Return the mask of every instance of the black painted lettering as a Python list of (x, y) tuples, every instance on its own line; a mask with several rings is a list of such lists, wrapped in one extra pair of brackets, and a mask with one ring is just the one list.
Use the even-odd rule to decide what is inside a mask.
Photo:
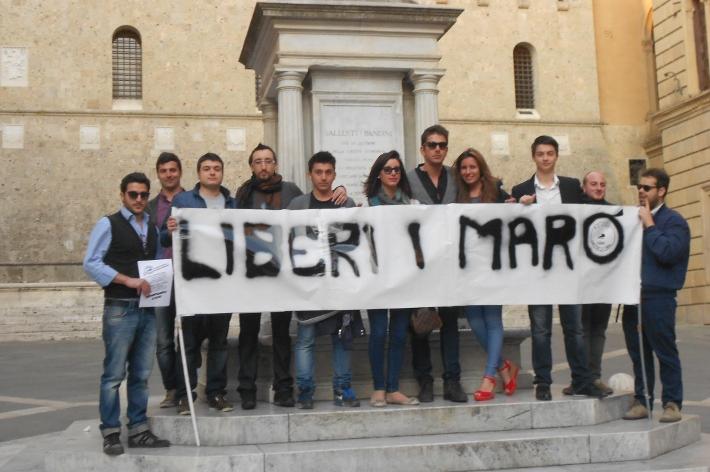
[[(360, 238), (360, 231), (359, 226), (355, 223), (344, 223), (340, 224), (330, 224), (328, 227), (328, 240), (330, 249), (331, 265), (331, 271), (334, 278), (340, 276), (339, 264), (340, 257), (349, 263), (356, 277), (359, 277), (359, 270), (356, 263), (347, 253), (353, 251), (358, 247)], [(349, 232), (348, 237), (342, 241), (338, 241), (338, 235), (346, 231)]]
[(312, 240), (318, 240), (318, 228), (315, 226), (301, 226), (291, 228), (289, 235), (289, 255), (293, 273), (300, 276), (324, 276), (325, 272), (325, 260), (321, 257), (317, 264), (313, 266), (301, 267), (297, 266), (295, 260), (295, 255), (302, 255), (308, 252), (305, 250), (294, 248), (294, 241), (297, 237), (297, 233), (304, 234), (308, 238)]
[(374, 239), (374, 228), (368, 224), (363, 225), (363, 233), (365, 234), (368, 245), (370, 252), (370, 256), (371, 268), (373, 273), (378, 273), (378, 259), (376, 247)]
[[(573, 262), (568, 244), (574, 237), (576, 233), (576, 222), (573, 217), (566, 215), (555, 215), (546, 217), (546, 239), (543, 258), (543, 268), (548, 271), (552, 266), (552, 260), (553, 250), (555, 246), (561, 246), (564, 250), (566, 258), (566, 263), (569, 269), (573, 269)], [(559, 222), (563, 223), (560, 227), (555, 225)]]
[(583, 226), (584, 244), (584, 249), (586, 254), (589, 259), (599, 264), (606, 264), (611, 262), (617, 258), (622, 251), (624, 246), (624, 232), (623, 227), (616, 217), (623, 215), (623, 209), (615, 215), (600, 213), (594, 214), (585, 219)]
[(188, 220), (181, 219), (179, 223), (179, 236), (181, 240), (180, 251), (182, 276), (186, 281), (199, 278), (206, 278), (217, 279), (222, 276), (218, 271), (207, 265), (191, 260), (189, 256), (190, 238), (189, 224)]
[(421, 226), (420, 223), (415, 222), (408, 225), (408, 232), (413, 246), (415, 257), (416, 266), (423, 270), (425, 266), (424, 254), (423, 256), (419, 231)]
[(221, 226), (222, 231), (225, 245), (226, 253), (226, 267), (225, 271), (227, 275), (231, 275), (233, 273), (234, 265), (234, 229), (232, 224), (226, 223), (222, 223)]
[[(246, 278), (265, 277), (275, 277), (279, 274), (281, 265), (281, 254), (280, 249), (282, 237), (282, 230), (280, 226), (276, 226), (265, 224), (244, 223), (243, 227), (246, 245)], [(255, 259), (257, 254), (266, 254), (270, 255), (269, 260), (261, 264), (256, 264)], [(271, 240), (265, 239), (259, 236), (259, 232), (271, 234)]]
[[(517, 260), (516, 247), (521, 244), (529, 244), (531, 248), (532, 258), (532, 266), (537, 266), (539, 262), (538, 247), (538, 241), (537, 232), (532, 222), (528, 219), (523, 217), (519, 217), (508, 223), (510, 235), (508, 251), (509, 251), (510, 268), (517, 268)], [(519, 225), (523, 227), (522, 232), (518, 232)]]
[(467, 263), (465, 251), (465, 241), (466, 231), (469, 227), (475, 229), (480, 237), (493, 237), (493, 254), (491, 266), (492, 270), (501, 270), (501, 264), (502, 224), (502, 220), (497, 218), (489, 221), (482, 225), (474, 220), (462, 215), (459, 220), (460, 226), (459, 253), (459, 264), (461, 268), (465, 268)]

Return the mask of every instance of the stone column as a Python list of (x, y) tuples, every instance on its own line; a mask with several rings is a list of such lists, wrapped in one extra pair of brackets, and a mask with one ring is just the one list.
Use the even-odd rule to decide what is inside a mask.
[(277, 150), (279, 157), (279, 169), (284, 178), (294, 182), (305, 192), (308, 188), (306, 180), (306, 162), (304, 144), (303, 102), (302, 98), (303, 82), (308, 69), (281, 69), (277, 68), (275, 73), (277, 82), (276, 87), (278, 95), (278, 143)]
[(277, 105), (271, 100), (265, 100), (260, 103), (259, 107), (262, 113), (263, 129), (263, 136), (262, 143), (267, 145), (275, 149), (278, 154), (277, 129)]
[(438, 90), (437, 86), (438, 82), (443, 75), (443, 71), (433, 70), (412, 70), (409, 74), (409, 78), (413, 85), (414, 98), (415, 104), (415, 134), (416, 144), (415, 149), (419, 149), (421, 133), (429, 126), (439, 123), (438, 108)]

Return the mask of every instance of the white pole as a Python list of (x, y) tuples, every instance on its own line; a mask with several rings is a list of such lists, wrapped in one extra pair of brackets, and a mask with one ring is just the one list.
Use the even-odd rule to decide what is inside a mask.
[(192, 390), (189, 379), (189, 374), (187, 366), (182, 325), (181, 320), (182, 318), (179, 314), (177, 317), (178, 335), (181, 358), (188, 402), (191, 418), (196, 445), (196, 446), (201, 447), (197, 424), (192, 394)]

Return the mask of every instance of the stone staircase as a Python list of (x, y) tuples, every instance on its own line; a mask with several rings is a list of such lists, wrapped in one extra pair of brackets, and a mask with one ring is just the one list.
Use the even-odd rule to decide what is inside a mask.
[(201, 402), (197, 403), (198, 425), (202, 446), (195, 447), (190, 418), (177, 416), (173, 410), (154, 410), (151, 422), (155, 433), (171, 440), (175, 446), (163, 450), (129, 449), (120, 457), (107, 457), (101, 451), (101, 440), (96, 421), (75, 422), (57, 439), (56, 444), (44, 457), (47, 472), (119, 471), (306, 471), (433, 471), (446, 470), (467, 471), (536, 468), (552, 471), (575, 470), (613, 471), (676, 470), (708, 472), (709, 461), (665, 466), (663, 455), (701, 440), (699, 417), (687, 415), (679, 423), (661, 424), (658, 420), (624, 421), (619, 418), (632, 402), (628, 393), (601, 400), (565, 397), (554, 389), (552, 402), (535, 402), (531, 390), (522, 390), (512, 397), (498, 396), (492, 402), (455, 404), (438, 399), (431, 405), (339, 408), (326, 401), (317, 402), (314, 410), (283, 409), (263, 402), (254, 410), (246, 412), (239, 410), (225, 414), (211, 411)]

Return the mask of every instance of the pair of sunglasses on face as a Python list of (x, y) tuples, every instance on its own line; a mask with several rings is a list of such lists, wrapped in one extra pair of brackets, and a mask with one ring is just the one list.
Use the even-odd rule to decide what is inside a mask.
[(448, 147), (448, 142), (439, 142), (429, 141), (424, 144), (428, 149), (433, 150), (434, 150), (438, 147), (443, 150), (447, 149)]
[(385, 166), (382, 170), (387, 175), (393, 174), (397, 175), (401, 173), (401, 167), (398, 166), (394, 167)]
[(649, 192), (651, 189), (658, 188), (657, 186), (645, 185), (641, 184), (637, 184), (637, 189), (640, 190), (644, 190), (645, 192)]
[(150, 194), (149, 192), (145, 192), (127, 191), (126, 194), (129, 198), (133, 200), (137, 200), (139, 197), (143, 200), (147, 200), (149, 198)]

